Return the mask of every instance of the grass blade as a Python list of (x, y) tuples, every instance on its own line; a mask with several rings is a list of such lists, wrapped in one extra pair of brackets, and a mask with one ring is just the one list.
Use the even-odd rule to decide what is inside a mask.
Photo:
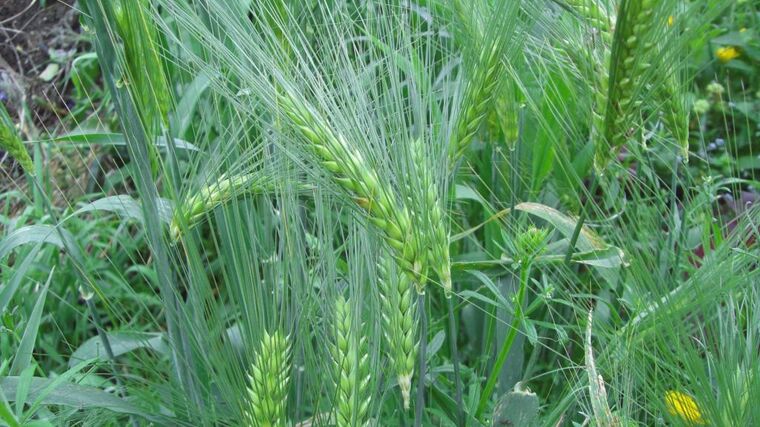
[(32, 360), (34, 347), (36, 342), (47, 293), (55, 268), (52, 268), (46, 283), (40, 292), (32, 312), (29, 318), (9, 372), (11, 376), (16, 375), (20, 375), (30, 364)]

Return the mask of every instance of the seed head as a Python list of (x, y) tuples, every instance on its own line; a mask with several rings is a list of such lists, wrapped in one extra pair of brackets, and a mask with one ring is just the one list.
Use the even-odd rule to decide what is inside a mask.
[(34, 168), (32, 160), (18, 135), (10, 118), (4, 106), (0, 103), (0, 149), (4, 150), (20, 164), (24, 171), (30, 174), (34, 174)]
[(414, 314), (416, 306), (412, 291), (413, 287), (408, 275), (398, 273), (394, 265), (387, 260), (383, 260), (378, 265), (378, 270), (380, 297), (385, 339), (387, 344), (389, 360), (394, 371), (400, 388), (405, 409), (409, 408), (412, 378), (417, 354), (416, 325)]
[(289, 339), (277, 331), (270, 335), (265, 331), (254, 356), (254, 360), (249, 375), (249, 406), (246, 410), (246, 416), (251, 425), (255, 426), (270, 427), (283, 426), (287, 425), (286, 410), (290, 372), (290, 348)]
[(316, 158), (318, 163), (367, 215), (370, 223), (377, 227), (382, 233), (385, 241), (393, 252), (393, 257), (404, 272), (414, 280), (419, 288), (424, 288), (427, 265), (422, 247), (424, 243), (415, 231), (410, 210), (397, 196), (390, 185), (351, 143), (341, 134), (335, 131), (324, 117), (296, 94), (283, 88), (277, 92), (278, 105), (295, 127), (309, 143), (307, 148)]
[(336, 425), (339, 427), (362, 426), (367, 424), (367, 415), (370, 403), (369, 387), (370, 377), (368, 365), (367, 342), (366, 336), (363, 332), (363, 325), (356, 323), (351, 311), (351, 302), (339, 295), (335, 305), (335, 317), (333, 329), (334, 339), (332, 350), (334, 364)]
[(544, 247), (545, 242), (548, 235), (548, 230), (537, 228), (531, 225), (528, 229), (518, 234), (515, 241), (516, 257), (522, 261), (528, 261), (533, 259), (540, 254)]

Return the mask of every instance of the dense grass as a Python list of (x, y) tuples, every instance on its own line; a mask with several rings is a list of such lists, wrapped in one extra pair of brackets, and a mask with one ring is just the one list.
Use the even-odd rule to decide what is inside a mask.
[[(0, 423), (11, 425), (518, 425), (757, 425), (760, 413), (752, 398), (760, 393), (760, 303), (757, 286), (756, 126), (757, 48), (745, 32), (757, 32), (758, 9), (751, 2), (662, 0), (472, 1), (300, 1), (80, 0), (81, 21), (92, 48), (79, 63), (96, 59), (98, 67), (74, 69), (79, 114), (59, 117), (64, 131), (33, 139), (1, 109), (0, 142), (26, 172), (2, 198), (0, 297)], [(87, 164), (85, 190), (59, 181), (51, 157), (69, 168)], [(727, 24), (746, 28), (727, 34)]]

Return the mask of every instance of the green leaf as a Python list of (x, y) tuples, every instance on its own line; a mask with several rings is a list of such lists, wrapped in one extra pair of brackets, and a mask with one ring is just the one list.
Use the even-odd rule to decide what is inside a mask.
[(76, 259), (80, 264), (84, 264), (82, 256), (78, 248), (72, 235), (65, 229), (56, 230), (56, 226), (46, 225), (28, 225), (15, 230), (5, 237), (0, 243), (0, 259), (2, 259), (18, 246), (30, 243), (47, 243), (55, 245), (62, 249), (68, 249), (74, 252), (69, 254)]
[(138, 221), (142, 221), (142, 209), (138, 201), (127, 195), (118, 195), (114, 196), (110, 196), (99, 199), (85, 205), (75, 211), (72, 215), (77, 215), (83, 213), (97, 211), (106, 211), (115, 213), (126, 219), (133, 219)]
[[(537, 203), (525, 202), (515, 206), (516, 210), (523, 211), (540, 218), (548, 222), (567, 238), (571, 238), (577, 222), (577, 219), (566, 215), (548, 206)], [(587, 227), (583, 226), (580, 233), (577, 244), (582, 251), (589, 251), (607, 248), (606, 243), (595, 233)]]
[(494, 307), (498, 305), (497, 302), (477, 292), (469, 290), (465, 290), (458, 293), (459, 297), (466, 300), (470, 299), (470, 298), (479, 300), (487, 304), (494, 306)]
[(533, 321), (529, 319), (525, 318), (523, 321), (523, 328), (524, 326), (526, 336), (530, 344), (534, 346), (538, 343), (538, 335), (536, 327)]
[(717, 37), (713, 39), (712, 38), (712, 42), (718, 45), (722, 45), (745, 46), (747, 39), (743, 33), (736, 31)]
[[(111, 347), (114, 357), (142, 348), (147, 348), (162, 354), (168, 352), (163, 333), (131, 332), (112, 332), (106, 334)], [(69, 366), (72, 367), (84, 361), (89, 361), (92, 363), (100, 361), (107, 361), (108, 359), (102, 346), (102, 339), (98, 336), (94, 336), (83, 343), (71, 356), (69, 360)]]
[[(9, 427), (21, 427), (21, 425), (15, 417), (8, 404), (7, 400), (3, 397), (0, 401), (0, 420), (4, 421)], [(2, 390), (0, 390), (0, 395), (2, 395)]]
[(480, 271), (472, 270), (466, 271), (476, 278), (488, 288), (496, 297), (499, 303), (502, 307), (511, 308), (513, 304), (506, 300), (506, 299), (499, 290), (495, 283), (484, 273)]
[(37, 244), (27, 255), (21, 263), (17, 266), (16, 270), (11, 278), (11, 280), (0, 289), (0, 314), (4, 313), (14, 295), (22, 281), (26, 276), (27, 271), (29, 270), (41, 247), (41, 244)]
[(428, 361), (432, 360), (432, 357), (439, 351), (442, 346), (445, 339), (445, 335), (444, 331), (439, 331), (428, 344), (427, 351), (427, 355)]
[[(77, 131), (53, 138), (35, 141), (41, 143), (55, 143), (59, 146), (78, 146), (89, 147), (94, 145), (111, 146), (126, 146), (127, 142), (125, 136), (120, 133), (114, 133), (95, 131)], [(177, 149), (189, 151), (200, 151), (199, 148), (191, 143), (178, 138), (172, 138)], [(163, 137), (158, 137), (155, 142), (156, 147), (160, 149), (166, 149), (167, 145), (167, 139)]]
[(53, 275), (54, 269), (51, 269), (47, 282), (40, 292), (27, 324), (9, 372), (10, 375), (18, 375), (30, 365), (40, 323), (46, 297), (47, 291)]
[(483, 207), (488, 208), (489, 204), (477, 191), (466, 185), (462, 184), (457, 184), (455, 188), (455, 196), (456, 200), (471, 200), (480, 203)]
[(608, 246), (601, 249), (574, 253), (571, 261), (596, 267), (605, 268), (617, 268), (628, 265), (624, 258), (622, 250), (614, 246)]
[(36, 367), (32, 365), (25, 368), (19, 377), (19, 385), (16, 391), (16, 400), (15, 404), (16, 408), (16, 417), (22, 417), (31, 384), (31, 380), (34, 374)]
[[(107, 409), (115, 412), (140, 416), (148, 419), (153, 418), (129, 402), (95, 387), (84, 386), (64, 381), (39, 377), (31, 377), (29, 397), (38, 400), (38, 404), (47, 405), (59, 405), (82, 409), (97, 408)], [(0, 379), (0, 388), (6, 395), (15, 396), (21, 380), (18, 376), (11, 376)]]
[[(139, 201), (127, 195), (118, 195), (114, 196), (108, 196), (94, 201), (83, 206), (69, 216), (67, 219), (73, 216), (88, 212), (99, 211), (103, 211), (112, 212), (126, 219), (132, 219), (141, 222), (144, 220), (142, 207)], [(170, 223), (172, 216), (172, 212), (171, 201), (164, 199), (160, 199), (159, 212), (160, 219), (166, 223)]]
[(514, 390), (501, 397), (494, 410), (491, 426), (529, 426), (538, 425), (539, 400), (536, 394), (525, 388), (519, 382), (515, 385)]
[(195, 117), (195, 109), (203, 93), (210, 85), (211, 81), (207, 75), (201, 73), (188, 85), (182, 90), (182, 95), (172, 116), (174, 120), (171, 120), (177, 124), (178, 136), (185, 136), (185, 134), (190, 127)]

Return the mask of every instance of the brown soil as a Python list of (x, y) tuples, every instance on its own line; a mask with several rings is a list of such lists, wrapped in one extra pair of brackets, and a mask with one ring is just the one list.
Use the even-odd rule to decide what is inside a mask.
[[(53, 131), (59, 123), (59, 118), (66, 114), (66, 99), (70, 89), (65, 79), (69, 67), (81, 44), (80, 31), (77, 12), (74, 7), (75, 0), (48, 0), (44, 2), (37, 0), (0, 0), (0, 99), (13, 121), (20, 124), (19, 128), (24, 139), (36, 139), (40, 134)], [(20, 172), (9, 157), (0, 150), (0, 190), (12, 187)], [(56, 64), (50, 70), (58, 70), (44, 79), (40, 77), (50, 64)], [(41, 3), (46, 3), (44, 8)]]
[[(45, 7), (41, 7), (39, 0), (1, 0), (0, 5), (0, 100), (4, 101), (12, 117), (16, 119), (22, 105), (26, 104), (31, 110), (28, 126), (34, 126), (46, 130), (55, 124), (65, 102), (65, 95), (68, 89), (63, 81), (67, 67), (76, 51), (80, 40), (78, 16), (74, 7), (74, 0), (47, 0)], [(50, 63), (58, 64), (58, 71), (46, 81), (39, 77)]]

